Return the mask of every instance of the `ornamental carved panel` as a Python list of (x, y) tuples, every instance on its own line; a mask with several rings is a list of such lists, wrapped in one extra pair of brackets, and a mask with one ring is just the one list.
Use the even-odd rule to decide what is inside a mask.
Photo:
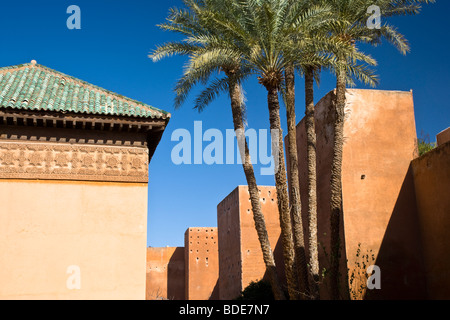
[(10, 142), (0, 141), (0, 179), (26, 179), (98, 181), (125, 182), (148, 182), (148, 149), (139, 147), (126, 147), (83, 145), (41, 143), (28, 141), (24, 142)]

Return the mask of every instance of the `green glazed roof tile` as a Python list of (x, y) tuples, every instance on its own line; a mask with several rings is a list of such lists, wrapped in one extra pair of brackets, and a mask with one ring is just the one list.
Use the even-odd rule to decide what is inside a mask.
[(20, 65), (0, 68), (0, 107), (7, 107), (15, 109), (81, 113), (103, 115), (147, 118), (156, 119), (169, 119), (171, 114), (138, 101), (130, 99), (86, 82), (35, 63), (29, 63)]

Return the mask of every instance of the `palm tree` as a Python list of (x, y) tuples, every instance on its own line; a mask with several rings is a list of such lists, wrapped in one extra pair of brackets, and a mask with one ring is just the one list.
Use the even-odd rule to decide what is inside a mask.
[(198, 83), (207, 83), (211, 75), (216, 72), (222, 71), (226, 77), (213, 79), (209, 85), (196, 99), (195, 108), (201, 111), (221, 92), (227, 91), (230, 97), (234, 128), (239, 142), (243, 140), (243, 150), (240, 150), (243, 155), (243, 167), (248, 185), (255, 226), (260, 244), (267, 273), (276, 300), (286, 299), (278, 278), (274, 259), (261, 207), (259, 193), (246, 139), (244, 134), (243, 105), (241, 82), (251, 72), (242, 62), (229, 42), (223, 38), (224, 34), (218, 35), (216, 27), (213, 22), (217, 19), (216, 14), (224, 12), (227, 4), (223, 1), (210, 1), (206, 2), (191, 0), (183, 0), (189, 10), (182, 10), (172, 9), (166, 23), (159, 25), (162, 29), (180, 33), (186, 37), (184, 41), (167, 43), (158, 47), (150, 56), (155, 62), (164, 57), (176, 54), (189, 56), (189, 63), (185, 69), (183, 77), (179, 80), (175, 88), (176, 95), (175, 106), (179, 107), (183, 103), (191, 89)]
[[(398, 48), (401, 53), (405, 54), (410, 50), (406, 39), (391, 26), (386, 23), (378, 29), (367, 28), (367, 21), (370, 15), (367, 10), (371, 5), (379, 6), (382, 17), (387, 17), (397, 15), (415, 14), (419, 12), (422, 3), (430, 3), (435, 1), (433, 0), (324, 0), (322, 2), (331, 6), (338, 21), (330, 30), (331, 36), (353, 45), (360, 42), (376, 45), (383, 38)], [(342, 183), (341, 179), (343, 152), (345, 107), (346, 85), (349, 80), (349, 65), (351, 61), (344, 53), (334, 52), (337, 62), (335, 69), (336, 79), (336, 92), (334, 134), (334, 146), (331, 173), (331, 216), (330, 220), (331, 228), (331, 242), (330, 289), (332, 298), (337, 299), (341, 298), (339, 287), (340, 233), (340, 222), (343, 216), (342, 199)], [(348, 298), (348, 294), (344, 292), (344, 298)]]
[[(313, 299), (319, 299), (317, 284), (317, 279), (319, 271), (317, 232), (317, 217), (315, 189), (316, 191), (315, 147), (314, 110), (311, 114), (311, 97), (313, 88), (313, 70), (314, 68), (308, 60), (311, 56), (315, 56), (316, 52), (311, 53), (311, 46), (304, 40), (301, 44), (303, 48), (302, 52), (297, 51), (292, 59), (296, 64), (290, 64), (285, 69), (285, 98), (287, 125), (288, 135), (287, 134), (289, 165), (290, 165), (289, 186), (291, 214), (293, 221), (295, 249), (295, 253), (299, 276), (299, 289), (301, 293)], [(309, 271), (306, 262), (306, 252), (301, 214), (301, 204), (300, 187), (298, 163), (296, 119), (295, 110), (295, 71), (296, 67), (304, 72), (305, 78), (305, 86), (307, 142), (308, 194), (308, 217)], [(301, 37), (302, 39), (312, 31), (311, 24), (305, 23), (306, 18), (299, 21), (292, 22), (296, 38)], [(304, 12), (310, 7), (309, 2), (304, 8)], [(314, 105), (312, 102), (312, 109)]]
[(331, 24), (336, 22), (331, 11), (330, 7), (317, 1), (307, 1), (295, 1), (301, 10), (294, 11), (298, 15), (295, 20), (291, 20), (291, 26), (286, 32), (292, 35), (292, 42), (284, 42), (289, 47), (284, 50), (285, 54), (291, 54), (290, 60), (296, 63), (292, 65), (288, 65), (285, 70), (285, 87), (284, 94), (287, 113), (288, 131), (288, 152), (290, 168), (290, 188), (291, 208), (294, 225), (294, 238), (296, 243), (296, 255), (305, 260), (305, 254), (301, 247), (297, 245), (300, 241), (296, 239), (303, 237), (303, 232), (296, 231), (296, 226), (301, 226), (301, 222), (296, 224), (296, 212), (301, 209), (300, 197), (297, 190), (299, 190), (295, 111), (295, 85), (294, 68), (298, 69), (305, 77), (305, 122), (307, 149), (307, 185), (308, 231), (309, 269), (305, 278), (303, 269), (299, 268), (299, 272), (303, 277), (304, 286), (300, 286), (300, 290), (305, 292), (310, 299), (320, 299), (318, 286), (319, 272), (317, 226), (316, 167), (316, 140), (314, 110), (314, 80), (319, 78), (320, 70), (324, 68), (331, 68), (335, 66), (334, 60), (330, 58), (329, 51), (339, 51), (346, 52), (349, 56), (353, 56), (353, 47), (333, 38), (326, 36)]
[[(292, 62), (285, 67), (285, 83), (284, 98), (286, 107), (287, 129), (288, 132), (287, 137), (288, 146), (287, 150), (289, 163), (289, 190), (291, 214), (293, 222), (295, 252), (299, 281), (299, 290), (301, 294), (307, 297), (318, 298), (318, 292), (315, 279), (316, 267), (318, 272), (317, 237), (317, 224), (314, 223), (316, 215), (311, 210), (308, 204), (309, 248), (310, 258), (309, 260), (310, 270), (308, 270), (301, 212), (301, 204), (300, 187), (298, 163), (297, 140), (295, 105), (295, 68), (300, 69), (311, 68), (306, 60), (312, 55), (308, 52), (312, 47), (308, 41), (305, 41), (305, 36), (309, 37), (310, 33), (314, 27), (310, 22), (314, 19), (315, 14), (306, 14), (312, 5), (307, 1), (296, 1), (297, 5), (301, 6), (299, 10), (290, 10), (296, 14), (295, 19), (291, 18), (287, 24), (288, 30), (285, 32), (292, 34), (292, 41), (284, 43), (292, 48), (294, 42), (303, 50), (295, 50), (294, 54), (290, 59)], [(308, 193), (308, 203), (316, 200), (311, 193)], [(308, 175), (308, 185), (315, 185), (315, 179), (313, 182)], [(316, 16), (320, 17), (322, 12), (319, 10)], [(284, 51), (289, 52), (289, 47)], [(310, 141), (308, 135), (308, 146)], [(315, 139), (315, 132), (312, 138)], [(308, 160), (313, 159), (308, 156)]]
[[(300, 200), (298, 177), (298, 162), (297, 158), (295, 120), (294, 60), (288, 58), (286, 43), (294, 44), (288, 31), (300, 16), (302, 8), (294, 1), (269, 1), (256, 1), (245, 4), (243, 12), (251, 18), (244, 21), (252, 21), (244, 25), (242, 29), (246, 30), (244, 37), (236, 35), (246, 45), (242, 46), (242, 56), (259, 74), (258, 81), (266, 88), (269, 113), (270, 130), (278, 133), (276, 143), (278, 147), (275, 176), (275, 181), (277, 192), (284, 260), (289, 295), (292, 300), (300, 298), (299, 292), (306, 292), (307, 273)], [(280, 115), (279, 92), (283, 84), (284, 79), (286, 86), (286, 100), (288, 127), (288, 150), (290, 157), (291, 173), (290, 204), (288, 195), (285, 162)]]
[[(294, 223), (296, 246), (304, 251), (304, 243), (303, 236), (300, 232), (302, 228), (298, 213), (294, 213), (292, 220), (289, 208), (289, 197), (287, 189), (286, 171), (280, 117), (279, 93), (285, 84), (286, 94), (289, 134), (289, 150), (290, 156), (296, 155), (295, 134), (295, 110), (293, 89), (294, 79), (291, 72), (298, 66), (308, 66), (313, 67), (320, 66), (320, 61), (331, 61), (310, 52), (317, 52), (317, 48), (326, 48), (323, 44), (332, 45), (341, 48), (342, 52), (351, 52), (343, 47), (340, 40), (318, 37), (315, 33), (313, 38), (304, 30), (311, 32), (313, 28), (323, 17), (319, 8), (313, 9), (309, 1), (275, 0), (256, 0), (252, 1), (235, 1), (234, 5), (237, 9), (232, 15), (217, 20), (218, 24), (229, 36), (233, 43), (238, 45), (239, 55), (249, 68), (258, 73), (258, 81), (266, 88), (269, 113), (269, 119), (271, 130), (278, 133), (275, 143), (278, 147), (277, 166), (275, 173), (275, 182), (277, 190), (284, 260), (289, 295), (291, 299), (299, 299), (299, 287), (297, 278), (300, 274), (300, 284), (306, 285), (304, 269), (305, 262), (300, 253), (295, 260), (295, 254), (292, 227)], [(295, 189), (291, 187), (291, 197), (299, 201), (299, 196)], [(300, 205), (292, 206), (296, 201), (292, 201), (291, 206), (299, 210)], [(312, 259), (318, 261), (317, 256), (312, 255)], [(317, 230), (313, 233), (317, 237)], [(300, 265), (296, 266), (297, 261)]]
[(290, 212), (292, 219), (294, 243), (295, 261), (298, 274), (298, 289), (301, 294), (307, 294), (309, 290), (308, 283), (308, 276), (306, 252), (302, 219), (301, 212), (301, 201), (298, 162), (296, 130), (295, 101), (295, 67), (291, 65), (285, 68), (285, 98), (287, 125), (287, 151), (289, 159), (289, 190)]
[[(309, 59), (312, 55), (308, 52), (312, 49), (310, 33), (313, 29), (317, 27), (312, 21), (316, 20), (317, 22), (324, 18), (321, 10), (311, 10), (311, 3), (308, 1), (303, 1), (293, 0), (293, 4), (297, 6), (296, 10), (287, 11), (292, 14), (287, 20), (284, 27), (287, 27), (286, 34), (291, 36), (291, 41), (283, 43), (288, 47), (283, 50), (286, 54), (291, 51), (292, 56), (288, 58), (291, 62), (286, 65), (284, 72), (284, 86), (283, 95), (286, 108), (287, 130), (287, 150), (289, 166), (289, 196), (293, 228), (295, 252), (295, 256), (299, 282), (299, 291), (301, 296), (314, 299), (318, 298), (315, 277), (316, 265), (318, 275), (318, 265), (317, 244), (317, 232), (311, 230), (317, 230), (315, 215), (310, 211), (308, 205), (309, 229), (309, 247), (310, 257), (309, 261), (310, 269), (308, 271), (302, 218), (301, 213), (301, 200), (298, 161), (296, 121), (295, 104), (295, 70), (309, 68), (311, 63)], [(311, 199), (311, 194), (308, 192), (308, 199)], [(312, 180), (308, 179), (308, 185)], [(294, 52), (290, 50), (296, 48)], [(315, 133), (313, 137), (315, 140)]]
[[(288, 58), (286, 42), (291, 40), (291, 34), (285, 31), (291, 27), (293, 19), (299, 16), (300, 6), (294, 1), (257, 0), (251, 1), (226, 1), (227, 8), (232, 14), (222, 12), (210, 15), (216, 24), (216, 29), (229, 40), (230, 44), (249, 68), (257, 73), (259, 82), (266, 88), (271, 132), (273, 133), (272, 140), (273, 149), (276, 164), (275, 173), (275, 181), (277, 193), (283, 249), (284, 263), (289, 295), (291, 299), (299, 299), (298, 292), (297, 268), (295, 264), (295, 256), (291, 217), (289, 207), (285, 161), (280, 116), (279, 92), (284, 80), (283, 73), (286, 67), (293, 65), (294, 61)], [(302, 236), (299, 241), (303, 241)]]
[[(307, 197), (308, 235), (309, 269), (306, 276), (303, 276), (305, 285), (299, 289), (304, 289), (308, 297), (315, 300), (319, 298), (318, 282), (319, 274), (318, 244), (317, 231), (317, 208), (316, 185), (316, 141), (314, 111), (314, 81), (315, 71), (330, 62), (325, 59), (322, 53), (329, 43), (324, 46), (323, 40), (329, 40), (321, 35), (328, 13), (328, 8), (315, 7), (310, 1), (306, 1), (304, 11), (319, 13), (310, 15), (308, 19), (302, 19), (294, 25), (296, 37), (300, 36), (301, 52), (297, 51), (292, 59), (296, 61), (296, 67), (304, 74), (305, 82), (305, 122), (307, 146)], [(293, 68), (288, 66), (285, 71), (286, 99), (286, 106), (287, 112), (290, 173), (290, 190), (292, 201), (293, 218), (295, 222), (295, 209), (301, 208), (300, 197), (298, 190), (300, 190), (299, 183), (296, 134), (295, 103)], [(304, 251), (297, 251), (296, 255), (305, 260)], [(296, 240), (304, 233), (294, 232)], [(305, 38), (313, 39), (312, 43), (304, 40)], [(303, 269), (298, 270), (304, 274)]]

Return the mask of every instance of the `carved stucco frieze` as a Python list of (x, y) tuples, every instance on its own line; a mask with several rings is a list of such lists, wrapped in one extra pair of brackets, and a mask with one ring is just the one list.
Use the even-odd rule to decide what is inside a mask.
[(0, 141), (0, 179), (29, 179), (62, 180), (100, 181), (123, 182), (148, 182), (148, 149), (139, 147), (125, 147), (64, 144), (60, 143), (54, 144), (48, 143), (9, 141)]

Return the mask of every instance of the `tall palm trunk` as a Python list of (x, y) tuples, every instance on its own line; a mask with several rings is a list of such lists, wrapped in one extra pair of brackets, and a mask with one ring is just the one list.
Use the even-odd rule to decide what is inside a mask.
[(296, 131), (295, 98), (295, 70), (293, 66), (289, 66), (285, 70), (286, 96), (286, 112), (288, 132), (288, 152), (290, 173), (289, 178), (290, 182), (289, 187), (290, 206), (293, 228), (295, 258), (295, 262), (297, 267), (299, 287), (300, 294), (306, 295), (309, 291), (308, 284), (308, 275), (306, 254), (302, 219), (301, 214), (301, 203), (299, 177)]
[(335, 111), (334, 134), (334, 144), (330, 183), (331, 189), (331, 208), (330, 226), (331, 232), (330, 236), (331, 240), (330, 246), (331, 250), (330, 260), (330, 288), (331, 298), (336, 300), (341, 298), (340, 289), (340, 255), (341, 251), (340, 224), (343, 215), (342, 196), (342, 183), (341, 179), (343, 152), (344, 136), (345, 105), (346, 101), (346, 74), (345, 65), (346, 61), (345, 57), (341, 57), (338, 62), (336, 92)]
[(319, 299), (319, 288), (318, 290), (319, 272), (318, 245), (317, 226), (317, 217), (316, 166), (316, 136), (315, 127), (314, 104), (314, 71), (312, 68), (308, 68), (305, 73), (305, 124), (307, 139), (307, 181), (308, 199), (309, 251), (310, 257), (309, 261), (310, 269), (310, 289), (311, 298), (315, 300)]
[[(254, 172), (253, 166), (251, 162), (250, 155), (245, 135), (241, 141), (245, 142), (244, 146), (245, 150), (244, 158), (242, 162), (248, 186), (255, 225), (255, 226), (263, 255), (263, 259), (265, 264), (268, 278), (271, 285), (274, 296), (276, 300), (284, 300), (285, 298), (277, 273), (276, 266), (267, 231), (264, 217), (261, 210), (261, 206), (259, 192)], [(229, 80), (230, 78), (229, 88), (234, 127), (235, 132), (244, 134), (244, 130), (245, 130), (242, 117), (241, 98), (241, 91), (240, 84), (234, 79), (233, 75), (228, 74)]]
[(278, 97), (278, 86), (267, 85), (268, 95), (268, 100), (269, 116), (271, 132), (278, 134), (277, 140), (272, 142), (272, 148), (276, 144), (278, 154), (275, 163), (275, 181), (277, 194), (279, 215), (280, 219), (281, 235), (283, 250), (285, 269), (288, 291), (290, 299), (298, 299), (298, 291), (296, 270), (295, 266), (293, 238), (292, 233), (292, 226), (289, 208), (286, 171), (283, 144), (283, 139), (280, 118), (280, 109)]

